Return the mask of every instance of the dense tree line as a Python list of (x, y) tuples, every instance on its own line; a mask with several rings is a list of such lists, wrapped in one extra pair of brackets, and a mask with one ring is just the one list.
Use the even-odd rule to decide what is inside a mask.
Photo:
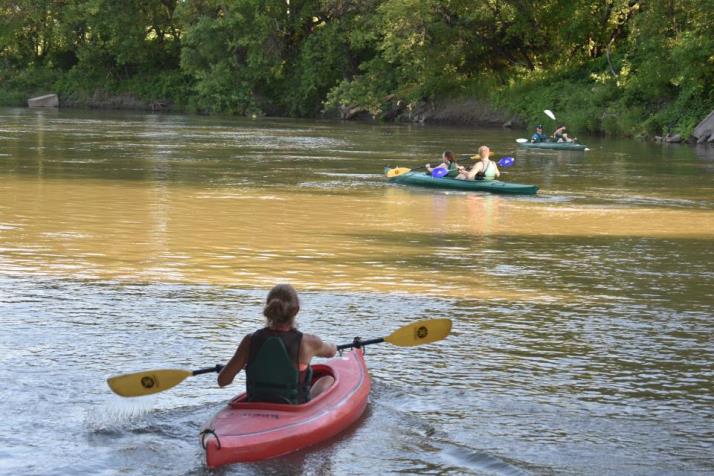
[(310, 117), (340, 105), (364, 108), (380, 118), (397, 104), (411, 104), (441, 98), (480, 98), (532, 120), (545, 108), (556, 109), (574, 126), (588, 131), (626, 134), (688, 131), (714, 107), (714, 0), (223, 0), (0, 0), (0, 104), (23, 103), (29, 94), (53, 90), (78, 103), (100, 90), (109, 94), (129, 94), (148, 101), (168, 101), (182, 109), (211, 113), (286, 115)]

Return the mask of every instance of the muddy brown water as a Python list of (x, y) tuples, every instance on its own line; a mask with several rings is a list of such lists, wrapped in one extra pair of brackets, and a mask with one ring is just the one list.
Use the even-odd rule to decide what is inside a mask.
[[(197, 434), (202, 423), (244, 385), (241, 377), (231, 388), (218, 389), (212, 376), (195, 377), (164, 393), (140, 399), (122, 399), (111, 394), (103, 381), (109, 375), (155, 367), (199, 368), (229, 359), (241, 335), (261, 325), (261, 304), (269, 287), (278, 282), (292, 282), (303, 297), (300, 327), (336, 342), (383, 336), (409, 321), (440, 317), (454, 319), (453, 334), (445, 341), (418, 348), (374, 346), (366, 353), (374, 387), (366, 414), (358, 424), (335, 441), (281, 459), (223, 469), (218, 474), (704, 474), (714, 472), (714, 154), (710, 149), (588, 137), (589, 152), (524, 151), (514, 141), (527, 131), (262, 119), (256, 120), (128, 113), (0, 109), (0, 379), (3, 383), (0, 430), (0, 474), (204, 474)], [(384, 166), (417, 167), (437, 160), (443, 148), (470, 155), (482, 144), (490, 145), (496, 157), (514, 156), (515, 166), (502, 170), (504, 180), (540, 185), (536, 197), (516, 197), (408, 188), (385, 183)]]

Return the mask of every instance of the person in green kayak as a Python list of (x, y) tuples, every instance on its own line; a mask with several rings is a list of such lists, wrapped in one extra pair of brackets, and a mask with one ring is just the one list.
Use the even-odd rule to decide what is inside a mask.
[(554, 132), (553, 135), (554, 141), (558, 143), (569, 142), (573, 142), (577, 141), (577, 138), (570, 138), (567, 133), (567, 129), (566, 126), (561, 124)]
[(484, 145), (484, 146), (479, 147), (478, 155), (471, 158), (478, 160), (468, 172), (463, 166), (459, 168), (459, 173), (456, 177), (456, 179), (467, 180), (493, 180), (501, 175), (496, 162), (489, 159), (491, 151), (489, 147)]
[(447, 177), (451, 177), (455, 176), (459, 173), (457, 168), (459, 167), (453, 154), (451, 151), (446, 150), (442, 154), (442, 162), (434, 168), (430, 164), (426, 164), (425, 167), (428, 173), (428, 174), (432, 174), (433, 170), (440, 168), (444, 168), (448, 170)]
[(294, 288), (288, 284), (279, 284), (272, 288), (267, 297), (263, 312), (267, 320), (265, 327), (243, 337), (234, 355), (218, 375), (218, 384), (222, 387), (230, 384), (238, 373), (244, 369), (246, 373), (246, 389), (249, 400), (296, 404), (306, 402), (323, 392), (334, 383), (334, 378), (329, 375), (322, 376), (312, 383), (312, 370), (309, 364), (313, 357), (334, 357), (337, 347), (333, 344), (324, 342), (317, 336), (300, 332), (295, 328), (295, 320), (300, 308), (299, 298)]
[(536, 131), (532, 136), (530, 140), (531, 143), (538, 143), (545, 142), (548, 140), (548, 136), (546, 136), (543, 132), (543, 126), (539, 124), (536, 127)]

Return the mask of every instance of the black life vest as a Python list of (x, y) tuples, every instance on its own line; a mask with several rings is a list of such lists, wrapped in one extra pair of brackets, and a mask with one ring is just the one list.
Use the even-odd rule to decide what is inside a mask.
[(306, 402), (308, 397), (310, 378), (309, 372), (299, 372), (299, 354), (303, 334), (295, 329), (287, 331), (278, 331), (267, 328), (263, 328), (253, 333), (251, 337), (249, 354), (246, 369), (246, 384), (249, 401), (255, 401), (298, 404)]

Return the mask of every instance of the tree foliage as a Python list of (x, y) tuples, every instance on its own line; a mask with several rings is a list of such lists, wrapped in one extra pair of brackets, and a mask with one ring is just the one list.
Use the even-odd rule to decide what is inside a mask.
[(137, 0), (0, 0), (0, 102), (13, 103), (31, 93), (54, 89), (67, 96), (90, 95), (97, 90), (118, 94), (130, 93), (148, 101), (169, 100), (178, 107), (216, 113), (316, 116), (326, 107), (363, 108), (379, 118), (397, 101), (410, 103), (447, 97), (477, 97), (490, 100), (527, 118), (535, 118), (544, 107), (558, 109), (571, 126), (597, 132), (624, 134), (687, 131), (714, 106), (714, 0), (479, 0)]

